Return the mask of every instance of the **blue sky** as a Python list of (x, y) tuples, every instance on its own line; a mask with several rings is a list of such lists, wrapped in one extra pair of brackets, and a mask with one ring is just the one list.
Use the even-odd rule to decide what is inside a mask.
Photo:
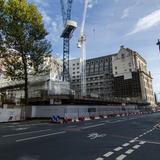
[[(87, 56), (88, 58), (101, 56), (119, 52), (118, 51), (120, 46), (123, 45), (126, 47), (134, 50), (141, 54), (146, 60), (148, 64), (148, 67), (152, 74), (153, 80), (154, 91), (160, 93), (160, 54), (156, 45), (157, 38), (160, 38), (160, 0), (89, 0), (90, 2), (88, 8), (88, 10), (85, 28), (85, 32), (87, 39)], [(48, 39), (52, 42), (53, 48), (53, 54), (59, 57), (62, 57), (62, 39), (60, 39), (60, 35), (62, 31), (63, 27), (61, 12), (60, 0), (29, 0), (30, 2), (34, 2), (38, 7), (42, 14), (46, 29), (49, 33)], [(82, 17), (83, 7), (83, 0), (74, 0), (72, 12), (72, 19), (78, 22), (78, 26), (71, 41), (71, 50), (70, 54), (71, 58), (80, 57), (80, 50), (76, 46), (79, 35), (79, 31)]]

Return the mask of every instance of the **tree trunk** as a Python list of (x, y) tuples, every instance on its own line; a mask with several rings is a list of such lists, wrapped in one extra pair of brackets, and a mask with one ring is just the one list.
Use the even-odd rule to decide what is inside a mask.
[(27, 68), (27, 64), (25, 64), (24, 67), (24, 71), (25, 85), (24, 89), (25, 93), (25, 106), (29, 105), (28, 104), (28, 77)]
[(24, 105), (25, 103), (24, 110), (24, 120), (26, 117), (25, 113), (26, 107), (28, 104), (28, 77), (27, 64), (27, 59), (25, 55), (23, 53), (22, 58), (22, 59), (24, 67), (24, 84), (25, 82), (24, 86), (25, 98), (24, 96), (25, 100), (24, 103), (25, 101)]

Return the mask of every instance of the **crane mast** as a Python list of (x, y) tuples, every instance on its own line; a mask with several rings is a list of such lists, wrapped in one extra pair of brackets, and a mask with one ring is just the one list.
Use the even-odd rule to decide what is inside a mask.
[(80, 74), (81, 72), (80, 78), (81, 76), (81, 95), (82, 97), (86, 96), (86, 37), (84, 33), (84, 29), (86, 18), (87, 11), (88, 5), (88, 0), (84, 0), (84, 9), (83, 14), (81, 27), (80, 32), (80, 37), (78, 41), (77, 47), (81, 49), (80, 64), (80, 72), (81, 70)]
[(63, 81), (68, 81), (68, 82), (70, 81), (69, 66), (69, 62), (70, 46), (70, 40), (75, 29), (76, 29), (77, 25), (77, 23), (76, 22), (71, 20), (71, 13), (73, 0), (60, 0), (61, 4), (62, 14), (63, 19), (64, 29), (61, 35), (61, 36), (63, 39)]

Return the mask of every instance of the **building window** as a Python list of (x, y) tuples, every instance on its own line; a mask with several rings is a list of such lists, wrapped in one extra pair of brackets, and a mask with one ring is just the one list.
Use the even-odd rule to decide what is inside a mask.
[(75, 74), (75, 72), (72, 73)]
[(90, 73), (93, 73), (95, 71), (92, 69), (90, 69)]
[(75, 66), (75, 64), (72, 65)]
[(115, 75), (117, 75), (117, 72), (115, 72)]
[(115, 66), (115, 69), (117, 69), (117, 66)]
[(79, 65), (79, 63), (76, 64)]

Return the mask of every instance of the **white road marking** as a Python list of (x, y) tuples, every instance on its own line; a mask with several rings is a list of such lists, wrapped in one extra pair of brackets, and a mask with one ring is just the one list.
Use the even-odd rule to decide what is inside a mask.
[(29, 127), (24, 127), (20, 128), (13, 128), (13, 130), (20, 131), (29, 129)]
[(129, 118), (125, 119), (121, 119), (112, 121), (106, 121), (106, 123), (117, 123), (121, 122), (128, 121), (136, 119), (139, 119), (137, 118), (133, 118), (127, 119)]
[(102, 138), (106, 136), (106, 134), (100, 134), (96, 133), (92, 133), (88, 135), (88, 138), (92, 139), (90, 140), (98, 138)]
[(16, 123), (12, 123), (12, 125), (17, 125), (21, 123), (18, 122), (14, 122)]
[(29, 140), (41, 138), (55, 135), (67, 133), (64, 131), (60, 131), (62, 132), (57, 132), (43, 135), (32, 137), (21, 139), (16, 140), (16, 142), (20, 142)]
[(115, 153), (113, 152), (109, 152), (107, 153), (102, 156), (107, 157), (108, 157), (112, 155), (113, 154)]
[(6, 127), (1, 127), (4, 128), (14, 128), (16, 126), (8, 126)]
[(131, 143), (135, 142), (134, 138), (133, 140), (129, 141)]
[(77, 126), (78, 125), (75, 125), (71, 126), (67, 126), (67, 128), (73, 128)]
[(31, 124), (33, 123), (29, 124), (22, 124), (15, 126), (18, 127), (23, 127), (32, 126), (36, 126), (45, 124), (45, 125), (50, 123), (37, 123)]
[(127, 156), (123, 154), (122, 154), (115, 159), (117, 160), (122, 160)]
[(129, 143), (126, 143), (122, 145), (124, 147), (129, 146)]
[(4, 128), (9, 128), (20, 127), (24, 127), (37, 126), (35, 125), (39, 126), (37, 125), (48, 124), (50, 123), (36, 123), (24, 124), (20, 123), (18, 124), (10, 124), (7, 126), (1, 127)]
[(139, 137), (135, 137), (134, 140), (137, 140), (138, 138)]
[(81, 128), (83, 129), (94, 128), (100, 126), (105, 125), (105, 123), (100, 123), (102, 124), (92, 125), (84, 127)]
[(15, 136), (28, 134), (41, 132), (48, 131), (52, 130), (50, 129), (46, 129), (44, 130), (40, 130), (36, 131), (26, 132), (14, 134), (7, 135), (1, 136), (4, 137), (10, 137)]
[(146, 141), (140, 141), (139, 144), (141, 145), (146, 143)]
[(127, 121), (129, 119), (126, 119), (122, 120), (117, 120), (111, 121), (107, 121), (107, 123), (117, 123)]
[(144, 135), (139, 135), (139, 137), (142, 137)]
[(104, 160), (104, 158), (100, 158), (102, 157), (95, 159), (97, 160)]
[(126, 154), (130, 154), (135, 150), (132, 149), (130, 149), (125, 152)]
[(113, 150), (115, 151), (119, 151), (123, 149), (123, 147), (118, 147)]
[(141, 145), (137, 145), (133, 146), (134, 149), (138, 149), (140, 146)]

